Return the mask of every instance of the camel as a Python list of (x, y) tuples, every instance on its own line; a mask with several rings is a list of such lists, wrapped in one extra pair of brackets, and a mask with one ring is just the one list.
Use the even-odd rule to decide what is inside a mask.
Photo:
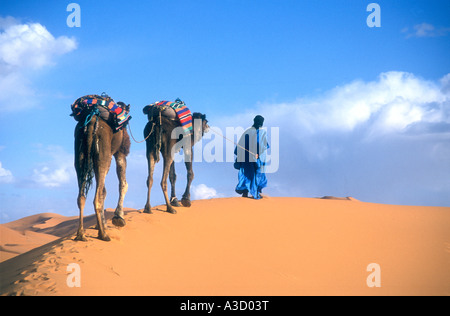
[[(173, 153), (176, 145), (183, 138), (182, 134), (178, 139), (171, 136), (175, 128), (182, 128), (179, 120), (161, 115), (153, 117), (146, 106), (143, 113), (149, 115), (149, 121), (145, 127), (144, 132), (144, 137), (146, 137), (146, 155), (148, 163), (148, 175), (147, 184), (148, 190), (147, 201), (144, 209), (144, 213), (152, 214), (150, 200), (151, 190), (153, 183), (153, 174), (155, 165), (160, 159), (160, 153), (161, 151), (164, 163), (161, 185), (167, 208), (167, 212), (173, 214), (177, 213), (173, 206), (181, 206), (176, 197), (175, 187), (176, 177)], [(181, 204), (186, 207), (191, 207), (190, 194), (190, 187), (194, 177), (192, 162), (193, 162), (193, 145), (201, 139), (205, 133), (209, 131), (209, 127), (206, 119), (206, 115), (199, 113), (193, 113), (192, 118), (194, 122), (194, 128), (190, 135), (184, 136), (188, 138), (187, 146), (183, 146), (185, 158), (185, 164), (187, 172), (187, 183), (185, 191), (182, 197)], [(169, 176), (171, 187), (171, 199), (168, 198), (167, 187), (167, 180)]]
[[(97, 219), (98, 238), (104, 241), (111, 241), (106, 231), (106, 224), (103, 211), (106, 196), (105, 179), (110, 167), (112, 156), (115, 158), (117, 175), (119, 180), (119, 198), (112, 222), (115, 226), (122, 227), (126, 225), (124, 218), (123, 205), (124, 198), (128, 188), (126, 177), (126, 156), (129, 154), (131, 142), (125, 127), (115, 132), (108, 122), (103, 119), (98, 115), (92, 115), (89, 122), (86, 124), (86, 113), (76, 120), (80, 121), (75, 128), (75, 140), (74, 144), (75, 152), (75, 168), (77, 175), (79, 192), (77, 200), (78, 207), (80, 212), (79, 217), (79, 226), (75, 240), (80, 241), (86, 241), (83, 223), (83, 213), (86, 201), (86, 197), (92, 183), (94, 175), (96, 180), (96, 190), (94, 200), (94, 206)], [(117, 102), (123, 109), (129, 112), (129, 105), (127, 106), (122, 102)]]

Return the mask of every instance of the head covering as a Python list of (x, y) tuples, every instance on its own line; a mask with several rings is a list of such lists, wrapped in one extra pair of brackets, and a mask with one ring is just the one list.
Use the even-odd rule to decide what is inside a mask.
[(262, 115), (257, 115), (254, 119), (254, 123), (253, 127), (257, 128), (257, 129), (263, 126), (264, 121), (264, 117), (260, 116)]

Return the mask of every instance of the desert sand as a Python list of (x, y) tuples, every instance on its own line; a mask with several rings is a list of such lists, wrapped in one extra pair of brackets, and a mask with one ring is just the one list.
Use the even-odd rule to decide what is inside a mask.
[[(110, 242), (98, 241), (93, 215), (86, 219), (88, 242), (73, 242), (77, 225), (77, 216), (68, 218), (55, 214), (39, 214), (0, 226), (2, 254), (0, 266), (0, 295), (152, 295), (175, 296), (282, 296), (317, 295), (450, 295), (450, 208), (388, 205), (361, 202), (351, 198), (284, 198), (266, 197), (259, 201), (243, 198), (229, 198), (194, 201), (191, 208), (178, 208), (178, 215), (165, 214), (163, 205), (153, 209), (154, 214), (145, 214), (138, 210), (126, 210), (127, 226), (116, 229), (108, 219)], [(377, 277), (380, 287), (369, 287), (367, 281), (373, 271), (366, 268), (374, 262), (379, 268)], [(79, 287), (69, 287), (70, 283), (73, 263), (79, 267)], [(108, 218), (112, 217), (112, 210), (108, 211)]]

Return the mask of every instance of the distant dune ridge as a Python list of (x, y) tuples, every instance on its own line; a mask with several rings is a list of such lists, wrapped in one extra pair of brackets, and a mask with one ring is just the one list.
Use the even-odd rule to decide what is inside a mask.
[[(60, 238), (68, 236), (74, 233), (78, 227), (78, 216), (68, 217), (53, 213), (42, 213), (23, 218), (9, 223), (0, 225), (0, 262), (4, 261), (18, 255), (26, 252)], [(87, 223), (95, 223), (93, 215), (86, 218)]]
[[(111, 225), (112, 209), (107, 212), (110, 242), (98, 241), (94, 215), (85, 217), (87, 242), (73, 241), (78, 224), (78, 217), (65, 217), (57, 214), (43, 213), (0, 225), (0, 295), (7, 295), (219, 295), (291, 296), (304, 295), (450, 295), (450, 207), (401, 206), (366, 203), (350, 198), (325, 197), (321, 198), (288, 198), (266, 197), (259, 201), (245, 198), (227, 198), (193, 201), (192, 208), (177, 208), (178, 215), (164, 213), (165, 207), (155, 207), (152, 216), (130, 208), (126, 210), (127, 225), (121, 229)], [(380, 287), (373, 287), (373, 264), (379, 268), (377, 276)], [(74, 278), (74, 267), (80, 268)]]

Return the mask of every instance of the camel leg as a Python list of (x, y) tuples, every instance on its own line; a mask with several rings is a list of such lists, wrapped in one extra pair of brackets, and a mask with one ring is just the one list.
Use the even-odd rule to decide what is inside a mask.
[[(100, 166), (94, 167), (96, 182), (96, 189), (94, 201), (94, 208), (96, 213), (98, 229), (98, 238), (105, 241), (110, 241), (110, 237), (106, 234), (106, 226), (103, 220), (102, 216), (104, 208), (104, 201), (106, 197), (105, 180), (107, 174), (110, 166), (111, 161), (111, 157), (99, 157), (98, 161), (102, 161), (106, 162), (106, 166)], [(99, 154), (100, 156), (104, 156), (100, 153)]]
[(173, 161), (173, 159), (170, 153), (165, 155), (164, 156), (164, 164), (163, 175), (161, 183), (161, 187), (163, 192), (167, 207), (167, 212), (172, 214), (176, 214), (177, 213), (175, 209), (171, 206), (167, 191), (167, 181), (170, 170), (170, 167)]
[[(104, 203), (106, 198), (107, 193), (106, 188), (106, 186), (103, 187), (103, 191), (101, 203), (104, 207)], [(106, 227), (106, 220), (105, 213), (106, 211), (103, 207), (101, 211), (101, 213), (103, 225)]]
[(176, 177), (175, 166), (175, 162), (172, 162), (171, 166), (170, 167), (169, 178), (171, 185), (171, 193), (170, 202), (172, 206), (179, 207), (181, 206), (177, 198), (176, 197), (176, 192), (175, 187), (177, 176)]
[(125, 218), (124, 220), (123, 204), (125, 195), (128, 189), (128, 185), (126, 179), (126, 168), (127, 164), (125, 155), (119, 152), (114, 155), (116, 162), (116, 170), (119, 181), (119, 198), (112, 222), (115, 226), (122, 227), (126, 225)]
[[(106, 198), (107, 193), (106, 188), (104, 185), (102, 193), (100, 195), (100, 204), (103, 205)], [(104, 225), (106, 225), (105, 212), (106, 211), (102, 209), (100, 213), (103, 224)], [(95, 228), (96, 229), (98, 229), (98, 223)]]
[(151, 190), (153, 183), (153, 176), (155, 164), (156, 163), (152, 152), (148, 152), (147, 154), (148, 166), (148, 172), (147, 185), (148, 189), (147, 200), (144, 211), (144, 213), (151, 214), (152, 214), (151, 207), (150, 198), (151, 194)]
[[(79, 166), (82, 165), (81, 161), (83, 158), (81, 154), (76, 150), (75, 156), (75, 168), (77, 175), (79, 192), (77, 200), (77, 204), (79, 209), (79, 226), (75, 240), (78, 241), (87, 241), (85, 234), (84, 227), (84, 211), (86, 199), (85, 192), (85, 185), (79, 177), (80, 172)], [(76, 149), (79, 147), (75, 146)], [(76, 143), (77, 145), (77, 138)]]
[(75, 240), (78, 241), (87, 241), (86, 237), (85, 236), (83, 218), (85, 217), (83, 216), (86, 198), (84, 194), (84, 188), (80, 187), (79, 194), (77, 200), (77, 202), (79, 210), (79, 226)]
[(193, 156), (193, 152), (191, 149), (190, 156), (191, 154), (191, 159), (185, 162), (185, 164), (187, 172), (187, 183), (186, 188), (181, 201), (182, 205), (186, 207), (190, 207), (191, 206), (190, 195), (190, 189), (192, 182), (194, 178), (193, 165), (192, 167)]
[(104, 203), (103, 205), (102, 200), (103, 202), (102, 196), (104, 191), (103, 191), (105, 183), (105, 174), (101, 174), (97, 179), (97, 186), (94, 201), (94, 206), (96, 214), (97, 220), (97, 224), (99, 235), (98, 233), (98, 238), (105, 241), (110, 241), (110, 239), (106, 232), (106, 228), (104, 224), (102, 216)]

